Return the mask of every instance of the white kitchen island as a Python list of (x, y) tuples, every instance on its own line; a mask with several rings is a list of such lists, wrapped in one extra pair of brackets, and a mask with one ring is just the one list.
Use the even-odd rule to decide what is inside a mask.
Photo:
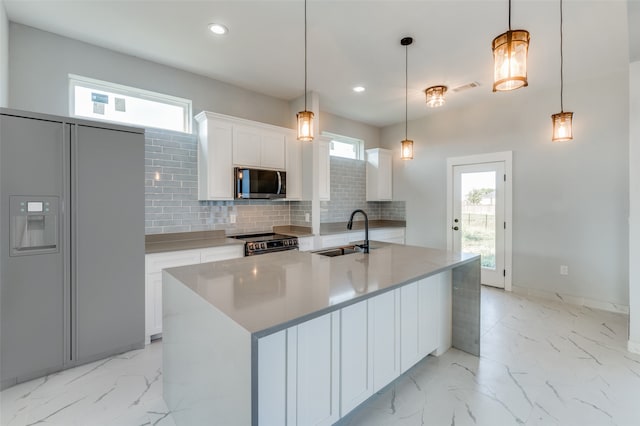
[(357, 253), (336, 257), (325, 257), (318, 254), (290, 251), (170, 269), (163, 271), (163, 319), (164, 323), (163, 350), (164, 397), (177, 425), (328, 425), (333, 424), (427, 355), (443, 353), (452, 346), (476, 355), (480, 352), (480, 257), (476, 256), (418, 247), (373, 242), (370, 254)]

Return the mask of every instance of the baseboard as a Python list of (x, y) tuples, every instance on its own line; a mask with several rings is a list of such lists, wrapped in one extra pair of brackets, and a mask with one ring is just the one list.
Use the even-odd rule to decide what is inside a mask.
[(640, 354), (640, 342), (637, 342), (630, 340), (628, 342), (628, 351), (633, 353)]
[(551, 291), (535, 289), (513, 285), (512, 290), (513, 293), (545, 299), (565, 303), (597, 309), (612, 312), (624, 314), (629, 314), (629, 306), (625, 305), (621, 305), (603, 301), (582, 297), (575, 296)]

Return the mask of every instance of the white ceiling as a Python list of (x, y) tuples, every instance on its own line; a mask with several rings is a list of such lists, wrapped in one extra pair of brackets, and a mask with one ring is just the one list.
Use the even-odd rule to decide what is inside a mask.
[[(508, 29), (507, 0), (380, 1), (308, 0), (308, 87), (319, 94), (322, 110), (377, 126), (381, 126), (404, 121), (404, 49), (399, 40), (406, 35), (414, 37), (414, 44), (409, 47), (409, 119), (429, 114), (422, 91), (430, 85), (444, 84), (452, 88), (475, 80), (481, 87), (450, 95), (444, 108), (454, 108), (469, 102), (480, 102), (490, 96), (518, 96), (513, 93), (492, 94), (492, 39)], [(102, 0), (4, 0), (9, 20), (230, 83), (282, 99), (290, 100), (303, 96), (303, 0), (270, 1)], [(627, 2), (622, 0), (564, 0), (565, 84), (606, 75), (611, 69), (628, 64)], [(512, 0), (512, 29), (527, 29), (531, 34), (529, 61), (529, 87), (521, 90), (536, 90), (547, 87), (559, 87), (559, 0)], [(209, 22), (223, 23), (231, 30), (226, 37), (215, 37), (206, 29)], [(368, 89), (362, 94), (352, 93), (351, 88), (359, 83)]]

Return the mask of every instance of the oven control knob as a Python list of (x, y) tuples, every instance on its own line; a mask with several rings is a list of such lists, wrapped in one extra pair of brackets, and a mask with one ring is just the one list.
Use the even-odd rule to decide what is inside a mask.
[(262, 249), (266, 249), (266, 243), (262, 242), (264, 243), (261, 243), (261, 247)]
[(253, 243), (247, 243), (248, 250), (249, 248), (250, 250), (253, 249)]
[(289, 245), (289, 241), (287, 240), (283, 240), (283, 244), (284, 246), (288, 246)]

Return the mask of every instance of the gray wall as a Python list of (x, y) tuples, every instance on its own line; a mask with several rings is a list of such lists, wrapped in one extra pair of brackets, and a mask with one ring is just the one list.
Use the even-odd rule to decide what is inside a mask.
[[(384, 219), (391, 220), (405, 220), (405, 201), (381, 202), (366, 202), (366, 165), (365, 161), (336, 157), (330, 157), (330, 201), (320, 201), (320, 223), (347, 222), (351, 213), (355, 209), (365, 210), (370, 220)], [(364, 220), (360, 215), (355, 220)]]
[(630, 199), (630, 207), (629, 258), (630, 325), (630, 345), (634, 346), (634, 351), (640, 353), (640, 264), (638, 260), (640, 256), (640, 121), (637, 117), (640, 117), (640, 60), (630, 64), (630, 109), (629, 113), (630, 121), (629, 156), (630, 176), (629, 175), (630, 189), (629, 193)]
[(9, 86), (8, 82), (9, 74), (8, 53), (9, 45), (9, 24), (4, 5), (4, 0), (0, 0), (0, 107), (4, 107), (8, 106), (8, 90)]
[(636, 0), (627, 0), (628, 18), (629, 44), (630, 62), (640, 61), (640, 3)]
[(189, 99), (193, 101), (194, 114), (206, 110), (290, 128), (290, 115), (288, 102), (253, 92), (215, 80), (102, 48), (11, 22), (10, 27), (11, 46), (9, 54), (9, 67), (11, 82), (9, 93), (9, 107), (68, 116), (68, 74), (71, 73)]
[[(513, 285), (536, 290), (555, 292), (628, 306), (628, 139), (629, 130), (628, 63), (601, 80), (565, 83), (565, 109), (574, 112), (574, 140), (566, 143), (551, 143), (551, 114), (559, 111), (559, 89), (540, 91), (530, 87), (510, 93), (495, 94), (490, 102), (435, 113), (409, 124), (409, 137), (415, 140), (415, 160), (399, 161), (399, 141), (403, 139), (404, 125), (385, 127), (381, 136), (384, 145), (394, 150), (394, 199), (407, 201), (407, 244), (446, 248), (446, 158), (451, 157), (513, 150)], [(569, 265), (570, 276), (559, 276), (560, 264)]]
[(376, 148), (380, 147), (380, 128), (376, 127), (321, 111), (320, 116), (320, 129), (327, 132), (363, 140), (365, 143), (365, 149)]

